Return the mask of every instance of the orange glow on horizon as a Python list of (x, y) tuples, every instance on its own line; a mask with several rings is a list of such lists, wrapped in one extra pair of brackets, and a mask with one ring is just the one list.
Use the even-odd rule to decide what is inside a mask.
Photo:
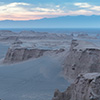
[(45, 18), (52, 18), (61, 16), (65, 16), (66, 14), (52, 13), (34, 13), (32, 14), (28, 13), (30, 14), (25, 14), (17, 15), (19, 14), (13, 15), (15, 14), (11, 15), (7, 15), (5, 14), (0, 16), (0, 21), (3, 20), (9, 20), (20, 21), (23, 20), (21, 21), (27, 20), (25, 21), (30, 20), (37, 20)]
[(36, 20), (43, 19), (41, 17), (39, 18), (0, 18), (0, 21), (7, 20), (11, 20), (18, 21), (22, 21), (27, 20), (25, 21), (30, 20)]
[[(73, 6), (75, 7), (79, 7), (77, 8), (79, 9), (74, 10), (68, 9), (67, 10), (66, 5), (63, 9), (60, 5), (52, 5), (52, 3), (49, 7), (49, 5), (45, 7), (45, 5), (39, 6), (38, 4), (38, 6), (33, 4), (22, 2), (11, 2), (13, 3), (4, 4), (0, 5), (0, 20), (12, 20), (19, 21), (23, 20), (21, 21), (28, 20), (37, 20), (45, 18), (52, 18), (56, 17), (65, 16), (70, 15), (68, 16), (84, 15), (88, 16), (93, 15), (100, 15), (100, 6), (92, 5), (91, 5), (88, 3), (74, 3)], [(87, 7), (89, 9), (86, 9)], [(84, 7), (85, 9), (83, 9)], [(80, 7), (80, 10), (79, 8)]]

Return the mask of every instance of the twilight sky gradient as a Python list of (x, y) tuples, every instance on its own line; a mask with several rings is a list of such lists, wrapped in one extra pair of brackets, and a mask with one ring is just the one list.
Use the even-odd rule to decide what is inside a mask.
[(83, 15), (88, 15), (86, 16), (95, 15), (100, 15), (100, 1), (98, 0), (0, 0), (0, 20), (34, 20), (44, 18), (49, 18), (61, 16), (72, 15), (70, 16)]

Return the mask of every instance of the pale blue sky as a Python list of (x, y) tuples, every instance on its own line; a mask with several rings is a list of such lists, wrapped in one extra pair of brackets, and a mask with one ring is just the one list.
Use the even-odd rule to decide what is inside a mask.
[(100, 15), (100, 1), (98, 0), (0, 0), (0, 20), (32, 20), (44, 18), (50, 18), (55, 17), (64, 16), (71, 15), (69, 16), (84, 15), (88, 16), (95, 15)]

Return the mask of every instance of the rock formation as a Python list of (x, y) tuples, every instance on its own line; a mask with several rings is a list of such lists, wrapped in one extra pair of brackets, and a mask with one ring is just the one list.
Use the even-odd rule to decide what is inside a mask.
[(4, 37), (13, 36), (18, 36), (18, 34), (14, 32), (7, 30), (0, 30), (0, 36)]
[(54, 33), (42, 32), (28, 31), (21, 31), (19, 34), (20, 39), (41, 39), (39, 40), (44, 39), (49, 39), (53, 40), (51, 39), (55, 40), (56, 38), (56, 40), (67, 39), (72, 39), (73, 37), (69, 35), (65, 34), (62, 34), (58, 33), (60, 34)]
[(84, 34), (78, 34), (78, 36), (76, 37), (83, 38), (88, 38), (89, 37), (88, 34), (86, 34), (82, 33)]
[(100, 49), (95, 47), (93, 44), (89, 44), (88, 42), (85, 42), (74, 40), (73, 39), (69, 53), (65, 61), (65, 63), (63, 69), (65, 77), (69, 78), (74, 80), (77, 76), (78, 74), (83, 73), (98, 72), (100, 72)]
[(8, 49), (8, 51), (4, 60), (5, 63), (13, 62), (11, 63), (16, 62), (27, 60), (31, 58), (35, 58), (39, 57), (43, 55), (44, 50), (32, 49), (22, 48), (18, 48), (20, 49)]
[(57, 54), (64, 51), (64, 49), (53, 50), (51, 49), (52, 50), (47, 49), (43, 49), (31, 47), (27, 47), (26, 44), (25, 44), (20, 40), (17, 39), (11, 46), (8, 50), (3, 62), (6, 63), (12, 63), (19, 62), (33, 58), (37, 58), (41, 56), (43, 56), (44, 53), (51, 53), (49, 52), (56, 54)]
[(52, 100), (100, 100), (100, 74), (98, 73), (89, 73), (85, 74), (80, 74), (74, 82), (74, 83), (69, 86), (65, 92), (61, 92), (58, 90), (55, 91), (54, 96)]

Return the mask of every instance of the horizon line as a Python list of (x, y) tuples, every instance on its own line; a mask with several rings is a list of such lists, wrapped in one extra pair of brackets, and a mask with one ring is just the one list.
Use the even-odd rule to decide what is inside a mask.
[(52, 17), (50, 18), (46, 17), (38, 19), (34, 19), (26, 20), (19, 20), (21, 19), (17, 20), (11, 20), (13, 19), (9, 20), (11, 19), (0, 20), (1, 21), (35, 21), (45, 19), (50, 19), (63, 17), (70, 17), (83, 16), (89, 17), (92, 16), (100, 16), (100, 15), (64, 15), (66, 16), (62, 16)]

